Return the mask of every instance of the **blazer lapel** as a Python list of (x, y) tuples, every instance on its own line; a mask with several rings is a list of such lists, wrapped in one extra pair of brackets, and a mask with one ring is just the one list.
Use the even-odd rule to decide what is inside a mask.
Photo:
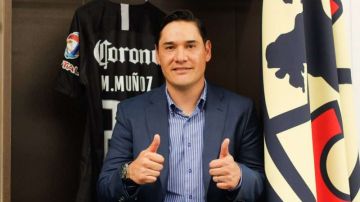
[(157, 152), (162, 155), (165, 159), (164, 163), (163, 168), (160, 175), (160, 180), (163, 192), (165, 195), (166, 190), (169, 166), (169, 134), (168, 113), (168, 109), (166, 97), (165, 92), (165, 84), (163, 86), (153, 91), (153, 92), (150, 96), (150, 103), (146, 110), (146, 117), (148, 130), (148, 134), (151, 141), (152, 141), (154, 135), (159, 133), (160, 137), (160, 146)]
[(205, 115), (205, 122), (203, 138), (204, 142), (203, 152), (202, 157), (203, 155), (203, 173), (204, 187), (207, 196), (207, 193), (211, 177), (209, 174), (209, 163), (213, 160), (218, 158), (219, 152), (223, 137), (224, 126), (226, 114), (226, 107), (223, 98), (223, 91), (215, 91), (218, 90), (208, 84), (208, 89), (206, 102)]

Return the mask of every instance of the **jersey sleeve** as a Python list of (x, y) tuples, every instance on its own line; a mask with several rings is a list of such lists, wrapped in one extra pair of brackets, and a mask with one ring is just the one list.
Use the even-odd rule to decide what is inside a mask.
[(77, 12), (76, 12), (73, 18), (68, 35), (65, 41), (66, 44), (62, 60), (61, 61), (60, 68), (59, 72), (57, 76), (55, 87), (56, 90), (65, 94), (71, 97), (76, 97), (83, 93), (84, 89), (84, 85), (81, 82), (80, 76), (81, 74), (81, 62), (80, 64), (81, 53), (80, 49), (81, 43), (80, 25)]

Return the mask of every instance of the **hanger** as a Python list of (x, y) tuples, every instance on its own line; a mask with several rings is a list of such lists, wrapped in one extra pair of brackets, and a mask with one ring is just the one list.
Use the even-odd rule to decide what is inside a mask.
[[(131, 4), (132, 0), (128, 0), (128, 1), (125, 0), (125, 3), (124, 0), (120, 0), (120, 3), (125, 4)], [(145, 2), (149, 2), (151, 0), (145, 0)]]

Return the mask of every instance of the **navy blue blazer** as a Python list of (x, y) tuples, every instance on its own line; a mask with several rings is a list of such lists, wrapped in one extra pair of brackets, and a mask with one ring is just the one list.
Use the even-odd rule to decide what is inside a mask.
[[(168, 108), (164, 85), (147, 93), (122, 101), (118, 106), (115, 126), (109, 148), (98, 182), (98, 194), (100, 201), (130, 201), (159, 202), (163, 201), (166, 191), (169, 168), (169, 141)], [(205, 108), (205, 124), (203, 140), (203, 176), (206, 193), (206, 201), (222, 202), (227, 201), (258, 201), (262, 194), (264, 189), (263, 146), (263, 139), (258, 127), (254, 106), (250, 99), (243, 97), (218, 87), (208, 84)], [(154, 134), (160, 134), (161, 142), (158, 152), (165, 158), (164, 166), (160, 176), (156, 182), (140, 186), (137, 193), (130, 197), (120, 177), (120, 166), (135, 159), (141, 151), (147, 148), (153, 139)], [(241, 163), (242, 173), (242, 183), (239, 189), (231, 192), (226, 190), (218, 189), (209, 174), (209, 162), (218, 158), (221, 144), (226, 137), (230, 139), (229, 150), (236, 162)]]

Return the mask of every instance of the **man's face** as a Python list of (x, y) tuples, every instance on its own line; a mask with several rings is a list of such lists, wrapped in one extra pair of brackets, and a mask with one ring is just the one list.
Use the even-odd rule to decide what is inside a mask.
[(204, 82), (204, 76), (206, 64), (211, 58), (211, 44), (209, 40), (204, 44), (203, 40), (197, 27), (194, 22), (179, 21), (175, 21), (166, 25), (162, 30), (157, 49), (157, 62), (161, 65), (162, 71), (166, 80), (167, 84), (177, 88), (188, 88)]

